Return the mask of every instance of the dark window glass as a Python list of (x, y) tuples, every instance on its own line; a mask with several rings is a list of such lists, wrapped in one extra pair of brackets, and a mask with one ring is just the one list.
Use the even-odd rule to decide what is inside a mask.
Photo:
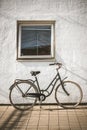
[(51, 55), (51, 26), (22, 26), (21, 29), (21, 54), (22, 56), (31, 55), (29, 56), (36, 55)]

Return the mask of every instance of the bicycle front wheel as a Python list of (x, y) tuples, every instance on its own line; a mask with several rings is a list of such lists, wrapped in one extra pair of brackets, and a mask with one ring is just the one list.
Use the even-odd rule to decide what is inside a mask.
[(33, 107), (35, 104), (37, 100), (37, 99), (38, 98), (29, 96), (29, 93), (38, 93), (38, 91), (35, 85), (32, 83), (28, 81), (19, 81), (15, 83), (11, 86), (13, 86), (10, 90), (9, 98), (11, 103), (13, 106), (14, 107), (19, 110), (27, 110)]
[(82, 99), (83, 95), (81, 87), (76, 83), (72, 81), (65, 81), (63, 82), (63, 86), (62, 88), (61, 83), (56, 89), (55, 94), (55, 98), (57, 102), (61, 107), (66, 108), (74, 108), (78, 106)]

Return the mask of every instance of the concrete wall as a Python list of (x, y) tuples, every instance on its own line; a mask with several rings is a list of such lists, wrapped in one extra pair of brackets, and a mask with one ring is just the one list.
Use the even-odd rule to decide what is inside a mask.
[[(62, 77), (68, 75), (70, 80), (71, 79), (77, 81), (81, 86), (84, 94), (83, 101), (83, 102), (87, 102), (87, 0), (0, 0), (0, 103), (9, 103), (9, 97), (8, 99), (9, 89), (10, 85), (13, 83), (14, 79), (19, 78), (25, 79), (30, 78), (32, 78), (29, 72), (32, 70), (39, 70), (42, 72), (39, 76), (39, 80), (42, 88), (45, 88), (49, 81), (55, 73), (55, 67), (49, 67), (49, 62), (34, 62), (24, 61), (20, 62), (16, 60), (16, 41), (17, 31), (16, 24), (17, 20), (54, 20), (56, 21), (55, 28), (55, 42), (56, 46), (55, 53), (55, 57), (56, 61), (61, 62), (63, 63), (64, 67), (60, 70)], [(54, 102), (53, 95), (51, 97), (46, 100), (46, 102)], [(43, 78), (44, 75), (44, 80)]]

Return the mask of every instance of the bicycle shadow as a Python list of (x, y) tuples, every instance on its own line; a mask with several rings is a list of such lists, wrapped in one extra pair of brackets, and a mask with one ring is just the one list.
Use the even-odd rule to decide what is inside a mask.
[[(64, 61), (58, 53), (57, 52), (57, 57), (56, 61), (62, 63), (63, 64), (62, 69), (66, 71), (65, 74), (65, 76), (68, 71), (71, 75), (73, 75), (86, 82), (87, 85), (87, 79), (85, 77), (84, 79), (85, 75), (84, 77), (80, 74), (76, 73), (76, 71), (71, 70), (73, 69), (68, 69), (65, 62)], [(72, 64), (74, 65), (74, 68), (79, 68), (79, 70), (85, 72), (83, 73), (87, 73), (87, 69), (84, 67), (78, 64), (73, 62)], [(57, 59), (58, 59), (58, 60), (57, 61)]]
[(37, 105), (35, 105), (35, 109), (34, 107), (33, 111), (54, 111), (63, 110), (61, 111), (65, 110), (63, 111), (67, 110), (71, 110), (82, 109), (87, 109), (87, 103), (82, 103), (84, 104), (80, 104), (75, 108), (64, 108), (60, 106), (55, 104), (53, 105), (49, 104), (51, 105), (41, 105), (41, 107), (40, 107)]
[(9, 110), (7, 109), (0, 119), (0, 130), (9, 130), (16, 129), (18, 126), (20, 129), (23, 128), (25, 129), (26, 128), (26, 124), (29, 118), (29, 116), (31, 116), (32, 111), (21, 111), (15, 110), (17, 109)]

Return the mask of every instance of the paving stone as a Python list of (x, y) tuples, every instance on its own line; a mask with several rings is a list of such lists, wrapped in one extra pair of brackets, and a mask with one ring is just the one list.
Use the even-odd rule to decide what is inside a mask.
[(26, 111), (22, 112), (15, 109), (11, 106), (0, 106), (0, 130), (87, 130), (87, 106), (81, 108), (81, 106), (75, 109), (63, 109), (58, 107), (54, 105), (50, 106), (51, 105), (45, 105), (47, 106), (42, 106), (42, 109), (39, 108), (41, 107), (36, 106), (30, 111)]

